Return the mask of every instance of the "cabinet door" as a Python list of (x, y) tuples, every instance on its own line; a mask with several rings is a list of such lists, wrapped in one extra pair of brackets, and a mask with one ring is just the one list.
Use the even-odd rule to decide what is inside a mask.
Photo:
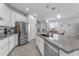
[(11, 17), (10, 26), (15, 27), (15, 26), (16, 14), (14, 11), (11, 11)]
[(7, 56), (9, 52), (8, 49), (9, 48), (8, 45), (8, 37), (7, 39), (6, 37), (5, 42), (3, 46), (3, 51), (4, 49), (3, 54), (5, 56)]
[(44, 54), (44, 39), (40, 37), (39, 42), (39, 47), (42, 54), (43, 56)]
[(8, 38), (1, 40), (0, 43), (0, 56), (7, 56), (9, 52), (8, 49)]
[(44, 55), (44, 39), (39, 36), (37, 36), (36, 42), (38, 43), (36, 43), (42, 55)]
[(45, 40), (44, 47), (44, 55), (47, 56), (58, 56), (58, 48), (57, 50), (47, 42)]
[(16, 21), (19, 21), (26, 22), (25, 16), (17, 12), (16, 13)]
[(0, 25), (5, 25), (3, 26), (10, 25), (9, 23), (10, 19), (10, 10), (5, 4), (1, 3), (0, 4), (0, 17), (4, 18), (2, 19), (4, 20), (0, 20)]
[(39, 40), (37, 35), (36, 37), (36, 44), (38, 47), (39, 44)]
[(4, 9), (4, 5), (2, 4), (0, 4), (0, 16), (3, 20), (0, 20), (0, 25), (5, 25), (5, 21), (4, 20), (5, 19), (4, 16), (4, 12), (5, 14)]
[(9, 53), (14, 47), (14, 36), (10, 36), (12, 37), (9, 37)]
[(18, 44), (18, 34), (15, 34), (14, 37), (14, 45), (17, 46)]

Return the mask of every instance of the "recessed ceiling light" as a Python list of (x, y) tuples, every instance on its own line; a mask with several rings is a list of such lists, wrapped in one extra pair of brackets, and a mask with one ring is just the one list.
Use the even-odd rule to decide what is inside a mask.
[(26, 11), (29, 11), (29, 8), (26, 8)]
[(57, 18), (61, 18), (61, 15), (59, 14), (57, 14)]
[(46, 22), (48, 23), (49, 22), (47, 18)]

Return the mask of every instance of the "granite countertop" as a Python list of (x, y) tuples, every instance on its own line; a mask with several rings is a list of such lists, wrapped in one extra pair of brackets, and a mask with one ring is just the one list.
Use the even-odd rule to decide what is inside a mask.
[(79, 50), (79, 37), (71, 37), (63, 35), (58, 35), (59, 39), (58, 40), (52, 39), (54, 38), (50, 39), (49, 37), (40, 36), (42, 35), (38, 34), (39, 36), (53, 44), (67, 53), (71, 53), (75, 51)]
[(0, 34), (2, 37), (0, 37), (0, 40), (2, 40), (15, 34), (16, 33), (11, 33), (13, 34), (9, 34), (2, 36), (4, 35)]

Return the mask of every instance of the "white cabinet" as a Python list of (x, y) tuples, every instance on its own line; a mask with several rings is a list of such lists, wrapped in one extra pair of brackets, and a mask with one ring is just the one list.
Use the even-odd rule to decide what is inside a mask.
[(0, 17), (4, 19), (2, 20), (0, 20), (0, 25), (5, 26), (10, 26), (14, 27), (15, 25), (16, 20), (17, 21), (21, 21), (26, 22), (26, 17), (23, 15), (15, 11), (14, 11), (6, 6), (4, 3), (0, 3)]
[(16, 15), (17, 14), (13, 11), (11, 11), (11, 17), (10, 26), (15, 27)]
[(15, 34), (14, 37), (14, 45), (17, 46), (18, 44), (18, 34)]
[(9, 53), (14, 47), (14, 35), (10, 36), (12, 37), (9, 37)]
[(17, 12), (16, 13), (16, 21), (19, 21), (26, 22), (26, 21), (25, 18), (26, 20), (25, 16)]
[[(9, 37), (5, 38), (4, 39), (3, 37), (0, 41), (0, 56), (7, 56), (12, 49), (18, 44), (18, 35), (16, 34)], [(15, 43), (15, 41), (16, 41), (16, 42)]]
[(38, 36), (36, 38), (36, 44), (42, 55), (44, 55), (44, 39)]
[(13, 10), (11, 10), (11, 17), (10, 26), (15, 27), (15, 22), (18, 21), (26, 22), (26, 20), (24, 19), (26, 19), (24, 15), (22, 15), (19, 13)]
[(9, 9), (5, 4), (1, 3), (0, 4), (0, 17), (4, 18), (2, 19), (4, 20), (0, 20), (0, 25), (5, 25), (3, 26), (9, 25), (10, 17), (10, 10)]
[(0, 56), (4, 56), (8, 55), (8, 38), (0, 40)]
[(18, 34), (15, 34), (10, 37), (9, 38), (9, 52), (16, 46), (18, 45)]
[(5, 20), (4, 22), (5, 17), (4, 13), (5, 15), (4, 9), (4, 5), (2, 4), (0, 4), (0, 17), (4, 20), (0, 20), (0, 25), (5, 25)]

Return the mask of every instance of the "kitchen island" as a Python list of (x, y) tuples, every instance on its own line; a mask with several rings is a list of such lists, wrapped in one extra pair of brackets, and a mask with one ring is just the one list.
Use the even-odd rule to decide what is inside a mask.
[[(65, 36), (65, 35), (58, 35), (58, 37), (60, 39), (56, 40), (55, 38), (50, 39), (50, 37), (46, 37), (39, 34), (36, 35), (39, 36), (42, 39), (44, 40), (44, 43), (43, 44), (44, 44), (42, 48), (43, 48), (43, 54), (42, 55), (48, 55), (49, 57), (50, 55), (53, 56), (53, 53), (52, 50), (51, 51), (52, 53), (48, 53), (50, 50), (46, 50), (46, 48), (45, 48), (45, 43), (47, 43), (49, 47), (50, 46), (52, 49), (58, 53), (54, 54), (54, 57), (56, 55), (56, 56), (58, 55), (58, 56), (79, 56), (79, 37), (70, 37), (70, 36)], [(47, 54), (44, 53), (47, 52)], [(50, 45), (51, 45), (51, 46)], [(39, 50), (40, 50), (40, 49)]]

